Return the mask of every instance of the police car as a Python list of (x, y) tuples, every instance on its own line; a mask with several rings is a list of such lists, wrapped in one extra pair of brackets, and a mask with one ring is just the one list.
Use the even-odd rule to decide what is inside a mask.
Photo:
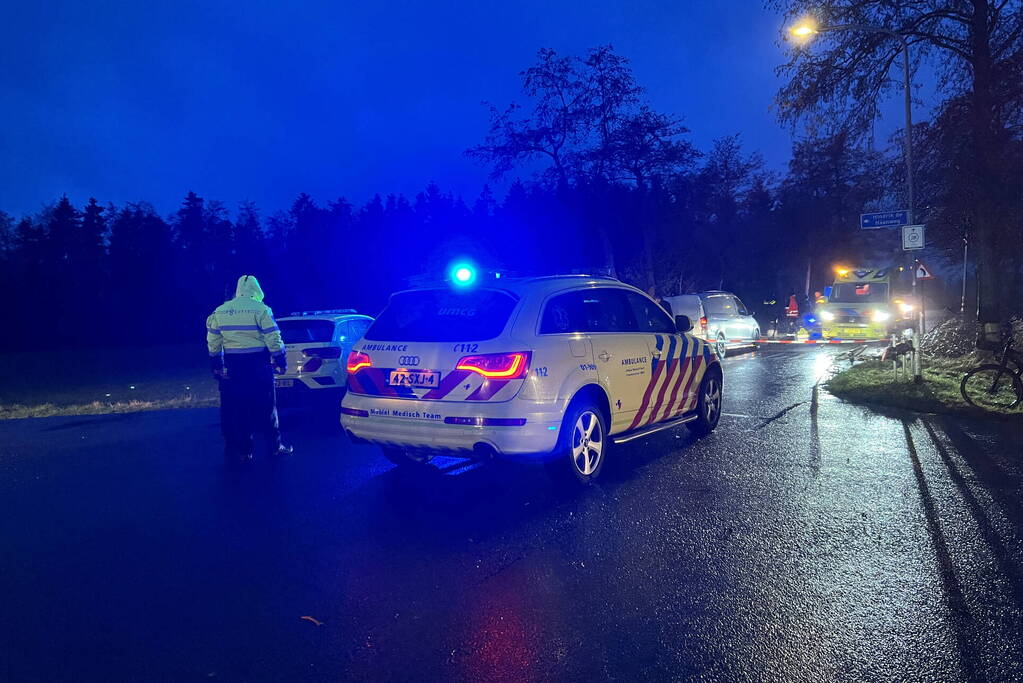
[(456, 270), (456, 284), (397, 292), (347, 358), (349, 388), (341, 409), (341, 423), (354, 441), (379, 444), (387, 458), (399, 465), (421, 465), (437, 454), (483, 457), (500, 456), (544, 460), (553, 470), (585, 484), (599, 476), (611, 446), (684, 423), (701, 436), (716, 428), (721, 411), (723, 371), (710, 345), (689, 333), (692, 324), (685, 315), (674, 320), (642, 291), (610, 278), (577, 275), (495, 280), (477, 286), (469, 269)]
[(363, 335), (373, 321), (371, 317), (357, 314), (353, 309), (335, 309), (296, 312), (276, 320), (285, 345), (288, 372), (275, 378), (275, 383), (279, 396), (285, 400), (303, 395), (312, 396), (312, 392), (332, 393), (343, 389), (346, 384), (345, 360), (353, 346)]

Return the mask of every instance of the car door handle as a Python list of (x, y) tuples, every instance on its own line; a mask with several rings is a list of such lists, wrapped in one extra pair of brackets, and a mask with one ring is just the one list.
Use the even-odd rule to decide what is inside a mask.
[(612, 358), (612, 354), (606, 351), (604, 351), (598, 356), (602, 361), (607, 362)]

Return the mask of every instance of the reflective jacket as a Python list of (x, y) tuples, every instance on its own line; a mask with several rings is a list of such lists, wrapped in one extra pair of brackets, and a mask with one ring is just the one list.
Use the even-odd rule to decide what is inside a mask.
[(235, 297), (217, 307), (207, 320), (207, 342), (210, 355), (256, 353), (267, 349), (272, 355), (283, 354), (284, 347), (279, 329), (273, 317), (272, 310), (262, 302), (264, 295), (255, 276), (243, 275), (238, 281)]

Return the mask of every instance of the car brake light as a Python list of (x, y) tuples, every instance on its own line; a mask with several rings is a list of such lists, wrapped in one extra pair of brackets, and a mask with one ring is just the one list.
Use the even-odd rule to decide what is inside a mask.
[(303, 349), (303, 354), (308, 357), (316, 357), (324, 359), (336, 359), (340, 357), (341, 353), (341, 349), (337, 347), (315, 347)]
[(508, 353), (482, 354), (462, 357), (456, 365), (456, 369), (473, 371), (486, 378), (499, 379), (520, 379), (525, 377), (528, 371), (531, 352), (514, 352)]
[(708, 319), (706, 316), (702, 316), (699, 320), (700, 325), (703, 332), (706, 332), (708, 327)]
[(347, 360), (346, 369), (349, 374), (353, 374), (364, 368), (371, 367), (372, 365), (371, 359), (367, 354), (354, 350), (350, 352)]

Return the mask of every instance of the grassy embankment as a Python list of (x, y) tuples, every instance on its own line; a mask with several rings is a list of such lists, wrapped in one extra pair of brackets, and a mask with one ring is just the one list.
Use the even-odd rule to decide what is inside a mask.
[(947, 413), (980, 417), (1001, 417), (1015, 420), (1023, 418), (1023, 405), (1011, 411), (986, 411), (969, 406), (960, 395), (960, 384), (964, 375), (971, 369), (984, 362), (992, 362), (989, 356), (983, 358), (971, 354), (960, 358), (925, 358), (923, 362), (923, 383), (915, 384), (910, 373), (900, 374), (898, 380), (891, 364), (878, 361), (865, 361), (838, 373), (827, 382), (826, 387), (833, 395), (852, 402), (906, 409), (922, 412)]
[(172, 408), (203, 407), (217, 405), (217, 387), (209, 372), (203, 346), (188, 345), (139, 349), (94, 349), (79, 351), (53, 351), (0, 354), (0, 419), (131, 412)]

